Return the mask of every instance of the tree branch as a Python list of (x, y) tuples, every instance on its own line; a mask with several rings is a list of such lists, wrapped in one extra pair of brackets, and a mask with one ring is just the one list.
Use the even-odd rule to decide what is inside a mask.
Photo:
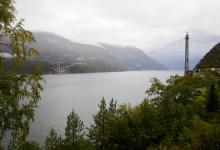
[(11, 44), (7, 44), (3, 43), (0, 42), (0, 45), (9, 46), (11, 46)]

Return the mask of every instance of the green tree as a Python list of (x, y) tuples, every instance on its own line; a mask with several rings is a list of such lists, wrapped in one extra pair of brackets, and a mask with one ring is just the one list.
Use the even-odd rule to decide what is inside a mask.
[(19, 149), (17, 150), (41, 150), (41, 149), (38, 143), (34, 142), (35, 141), (29, 142), (25, 141), (27, 142), (22, 143)]
[(107, 132), (108, 140), (111, 141), (111, 137), (112, 137), (114, 133), (113, 132), (115, 131), (112, 131), (114, 127), (114, 122), (116, 119), (118, 115), (117, 105), (117, 101), (116, 101), (112, 98), (107, 109), (107, 113), (106, 116), (107, 114), (106, 124), (107, 124), (106, 128)]
[[(0, 3), (0, 67), (0, 144), (6, 133), (8, 130), (12, 138), (9, 146), (13, 149), (18, 149), (20, 144), (24, 143), (27, 136), (29, 132), (29, 122), (34, 119), (34, 112), (40, 99), (40, 91), (42, 90), (41, 81), (42, 80), (41, 75), (37, 70), (32, 70), (32, 72), (25, 74), (16, 74), (16, 68), (21, 65), (26, 63), (26, 58), (30, 56), (35, 56), (39, 53), (34, 49), (28, 46), (28, 43), (34, 42), (34, 38), (31, 32), (24, 29), (23, 26), (23, 19), (17, 21), (15, 14), (16, 10), (14, 6), (14, 0), (1, 0)], [(5, 60), (2, 53), (6, 51), (12, 55), (13, 66), (13, 70), (9, 72), (5, 72)]]
[(148, 148), (155, 145), (160, 142), (164, 134), (163, 126), (161, 120), (160, 116), (159, 109), (152, 104), (151, 105), (147, 99), (140, 104), (140, 105), (135, 108), (134, 113), (138, 113), (137, 114), (136, 116), (133, 116), (134, 120), (138, 120), (135, 122), (139, 122), (139, 130), (140, 138), (141, 144), (140, 142), (142, 148)]
[(93, 117), (94, 123), (89, 130), (89, 137), (91, 141), (97, 148), (97, 149), (104, 150), (106, 146), (106, 123), (108, 115), (108, 111), (106, 106), (106, 102), (104, 98), (105, 97), (103, 97), (99, 105), (98, 104), (99, 109), (98, 113), (94, 116)]
[(183, 133), (179, 138), (181, 140), (180, 142), (184, 147), (184, 149), (203, 150), (207, 150), (207, 149), (211, 150), (215, 150), (220, 149), (220, 128), (219, 124), (213, 124), (213, 123), (202, 120), (199, 116), (193, 116), (192, 120), (188, 121), (191, 123), (191, 126), (184, 128)]
[(218, 95), (217, 92), (217, 91), (214, 84), (213, 83), (210, 87), (208, 95), (207, 104), (207, 111), (210, 112), (217, 112), (219, 109), (220, 108)]
[(116, 148), (116, 143), (117, 133), (116, 129), (117, 123), (118, 112), (117, 107), (117, 101), (116, 101), (112, 98), (107, 109), (106, 119), (105, 126), (105, 135), (106, 145), (106, 149), (112, 149), (112, 150)]
[(72, 112), (68, 115), (67, 120), (67, 124), (65, 130), (65, 138), (66, 144), (72, 145), (72, 146), (81, 139), (82, 139), (82, 138), (84, 134), (84, 124), (82, 120), (81, 121), (77, 113), (73, 112), (75, 111), (73, 109)]
[(47, 137), (45, 143), (45, 150), (55, 150), (60, 144), (60, 139), (57, 134), (57, 133), (54, 128), (51, 128), (51, 129), (48, 136)]

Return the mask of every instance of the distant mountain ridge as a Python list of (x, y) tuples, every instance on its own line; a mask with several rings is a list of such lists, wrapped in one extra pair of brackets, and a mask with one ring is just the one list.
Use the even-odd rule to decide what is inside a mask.
[[(166, 68), (153, 59), (145, 54), (142, 50), (134, 47), (127, 47), (117, 46), (106, 44), (101, 44), (99, 46), (88, 44), (73, 42), (63, 37), (53, 33), (45, 32), (35, 32), (34, 36), (36, 40), (36, 43), (32, 43), (30, 46), (35, 48), (39, 51), (40, 55), (35, 58), (31, 58), (27, 61), (38, 62), (42, 63), (36, 63), (42, 65), (45, 63), (49, 67), (51, 66), (55, 73), (58, 71), (57, 64), (60, 64), (61, 71), (64, 73), (76, 73), (99, 72), (124, 71), (133, 70), (155, 70), (164, 69)], [(51, 68), (47, 68), (46, 70), (51, 70)]]
[(200, 69), (213, 68), (220, 68), (220, 43), (217, 44), (202, 58), (198, 64), (197, 63), (196, 69)]
[(106, 50), (114, 57), (119, 61), (122, 61), (124, 65), (126, 65), (127, 66), (129, 70), (145, 70), (162, 69), (166, 69), (166, 67), (165, 67), (143, 52), (142, 50), (135, 47), (129, 46), (115, 46), (107, 44), (102, 44), (102, 45), (105, 49)]

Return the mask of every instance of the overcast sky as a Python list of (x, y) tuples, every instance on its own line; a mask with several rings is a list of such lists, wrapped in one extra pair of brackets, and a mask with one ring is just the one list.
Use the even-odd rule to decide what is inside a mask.
[(147, 50), (155, 49), (180, 39), (184, 37), (185, 31), (189, 31), (192, 38), (199, 40), (209, 42), (216, 42), (220, 36), (220, 0), (17, 0), (16, 5), (18, 12), (18, 16), (25, 19), (25, 26), (32, 31), (44, 31), (53, 32), (74, 41), (95, 44), (93, 43), (103, 42), (111, 44), (128, 45), (132, 45)]

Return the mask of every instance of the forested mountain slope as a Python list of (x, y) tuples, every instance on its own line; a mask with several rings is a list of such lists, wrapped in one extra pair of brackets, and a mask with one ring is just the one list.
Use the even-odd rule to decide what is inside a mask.
[(197, 69), (212, 68), (220, 68), (220, 43), (217, 44), (202, 58), (199, 63), (196, 67)]

